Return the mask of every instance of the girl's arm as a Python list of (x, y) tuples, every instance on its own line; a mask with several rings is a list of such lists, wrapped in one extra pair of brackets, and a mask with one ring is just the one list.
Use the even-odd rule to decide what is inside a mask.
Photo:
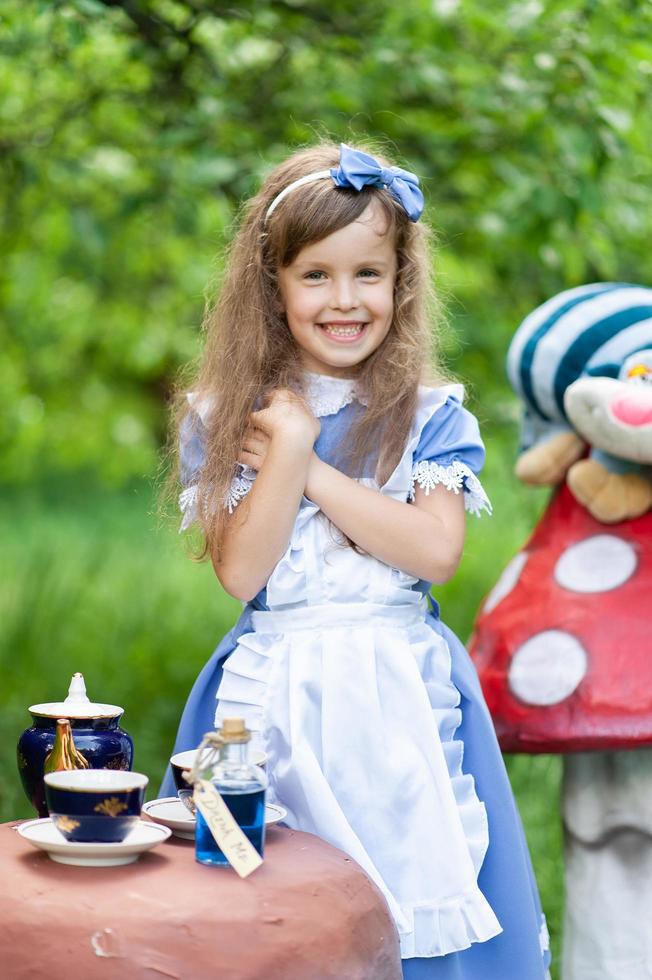
[(311, 456), (305, 493), (339, 529), (364, 551), (382, 561), (411, 575), (435, 583), (443, 583), (452, 577), (461, 559), (465, 533), (465, 515), (463, 493), (455, 494), (440, 484), (427, 495), (417, 486), (414, 504), (407, 504), (385, 496), (373, 489), (360, 484), (324, 462), (313, 452)]
[(305, 488), (313, 445), (319, 433), (319, 423), (293, 393), (279, 390), (272, 394), (268, 407), (252, 414), (252, 428), (248, 434), (239, 460), (259, 471), (251, 489), (231, 515), (219, 550), (211, 555), (215, 572), (225, 590), (237, 599), (248, 602), (262, 589), (287, 547)]

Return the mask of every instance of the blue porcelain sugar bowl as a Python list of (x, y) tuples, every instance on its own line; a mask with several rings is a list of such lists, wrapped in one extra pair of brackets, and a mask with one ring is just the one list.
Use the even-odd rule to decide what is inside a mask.
[(124, 709), (116, 705), (92, 702), (88, 698), (82, 673), (76, 673), (72, 679), (67, 697), (63, 701), (33, 705), (28, 709), (34, 722), (20, 737), (17, 748), (18, 769), (26, 795), (41, 817), (48, 816), (43, 780), (44, 772), (87, 768), (130, 771), (133, 764), (133, 740), (118, 724)]

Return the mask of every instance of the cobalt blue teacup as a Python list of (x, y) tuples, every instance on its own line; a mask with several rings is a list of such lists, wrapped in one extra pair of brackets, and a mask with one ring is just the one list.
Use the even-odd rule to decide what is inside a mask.
[(138, 822), (149, 777), (139, 773), (126, 771), (85, 769), (47, 773), (44, 778), (46, 799), (52, 822), (67, 840), (78, 842), (121, 842)]

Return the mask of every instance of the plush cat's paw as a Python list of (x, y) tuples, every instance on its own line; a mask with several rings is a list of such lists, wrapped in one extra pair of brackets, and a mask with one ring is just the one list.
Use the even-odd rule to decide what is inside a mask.
[(555, 485), (562, 482), (570, 466), (580, 458), (585, 450), (585, 443), (572, 431), (560, 433), (526, 451), (518, 458), (515, 468), (515, 474), (523, 483), (535, 485)]
[(595, 519), (603, 523), (615, 523), (640, 516), (652, 506), (652, 485), (647, 478), (636, 473), (620, 474), (612, 473), (596, 460), (586, 459), (575, 463), (567, 473), (567, 483), (576, 500), (584, 506)]

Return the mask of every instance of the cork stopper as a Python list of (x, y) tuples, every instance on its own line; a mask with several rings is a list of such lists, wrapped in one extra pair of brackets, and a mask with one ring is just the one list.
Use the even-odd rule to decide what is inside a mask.
[(219, 734), (225, 742), (232, 743), (245, 743), (249, 741), (251, 736), (250, 732), (246, 727), (244, 719), (240, 718), (225, 718), (222, 723), (222, 726), (219, 730)]

